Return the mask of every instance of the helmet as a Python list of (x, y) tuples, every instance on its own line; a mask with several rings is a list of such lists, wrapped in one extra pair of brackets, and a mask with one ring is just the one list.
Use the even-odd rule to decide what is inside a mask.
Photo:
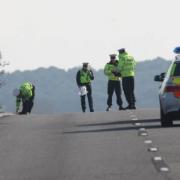
[(16, 89), (13, 90), (13, 96), (19, 96), (20, 92), (20, 90), (16, 88)]

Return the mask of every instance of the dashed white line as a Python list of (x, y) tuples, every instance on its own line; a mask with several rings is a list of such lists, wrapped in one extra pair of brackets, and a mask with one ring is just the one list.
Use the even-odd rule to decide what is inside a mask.
[(147, 144), (152, 144), (152, 140), (145, 140), (144, 143)]
[[(158, 171), (164, 173), (162, 172), (166, 173), (167, 171), (167, 174), (170, 170), (168, 166), (167, 166), (165, 162), (161, 156), (156, 156), (152, 158), (154, 166), (155, 166)], [(157, 147), (153, 147), (152, 144), (152, 140), (148, 139), (147, 139), (143, 142), (149, 146), (148, 151), (151, 152), (156, 152), (160, 150)], [(147, 130), (144, 128), (139, 128), (138, 131), (138, 135), (141, 136), (148, 136)], [(131, 121), (136, 121), (139, 119), (135, 116), (137, 115), (134, 115), (132, 111), (129, 112), (130, 118), (133, 120)], [(140, 123), (132, 123), (136, 126), (140, 126), (142, 124)]]
[(162, 172), (169, 172), (169, 168), (167, 167), (161, 167), (160, 170)]
[(160, 156), (157, 156), (153, 157), (154, 161), (162, 161), (162, 157)]
[(143, 136), (147, 136), (149, 135), (145, 132), (146, 133), (142, 133), (139, 135)]
[(133, 125), (138, 126), (142, 125), (140, 124), (142, 123), (136, 123)]
[(159, 149), (155, 147), (152, 147), (148, 148), (148, 151), (153, 152), (157, 152), (158, 150)]
[(161, 156), (156, 156), (152, 158), (154, 166), (155, 166), (158, 171), (164, 173), (162, 172), (166, 173), (164, 172), (169, 172), (170, 170), (170, 169), (167, 165), (166, 163)]

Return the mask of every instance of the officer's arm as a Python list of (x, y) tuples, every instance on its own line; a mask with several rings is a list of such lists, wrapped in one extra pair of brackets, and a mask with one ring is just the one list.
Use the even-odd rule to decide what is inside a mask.
[(21, 101), (21, 98), (17, 97), (16, 100), (16, 112), (20, 111), (19, 110), (20, 105)]
[(104, 68), (104, 74), (107, 76), (112, 74), (110, 73), (112, 73), (107, 64), (106, 64)]
[(32, 97), (31, 98), (33, 102), (35, 95), (35, 87), (36, 86), (32, 85)]
[(81, 86), (80, 77), (80, 71), (78, 71), (76, 75), (76, 82), (78, 86)]
[(94, 80), (94, 75), (92, 70), (89, 70), (90, 78), (92, 80)]
[(134, 61), (134, 71), (136, 71), (136, 64), (137, 64), (134, 58), (133, 57)]

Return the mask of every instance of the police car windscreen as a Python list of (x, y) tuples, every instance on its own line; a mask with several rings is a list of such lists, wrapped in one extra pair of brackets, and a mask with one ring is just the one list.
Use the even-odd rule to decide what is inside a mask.
[(180, 63), (176, 63), (176, 67), (174, 72), (174, 76), (180, 76)]

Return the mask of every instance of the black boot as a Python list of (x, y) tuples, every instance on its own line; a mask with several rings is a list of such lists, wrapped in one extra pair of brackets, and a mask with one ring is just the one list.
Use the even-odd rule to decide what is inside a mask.
[(131, 109), (136, 109), (135, 105), (132, 105), (128, 108)]
[(126, 109), (121, 106), (119, 106), (119, 110), (124, 110)]
[(108, 106), (106, 109), (106, 111), (111, 111), (112, 110), (111, 107), (112, 106)]
[(124, 109), (136, 109), (135, 105), (129, 105)]

